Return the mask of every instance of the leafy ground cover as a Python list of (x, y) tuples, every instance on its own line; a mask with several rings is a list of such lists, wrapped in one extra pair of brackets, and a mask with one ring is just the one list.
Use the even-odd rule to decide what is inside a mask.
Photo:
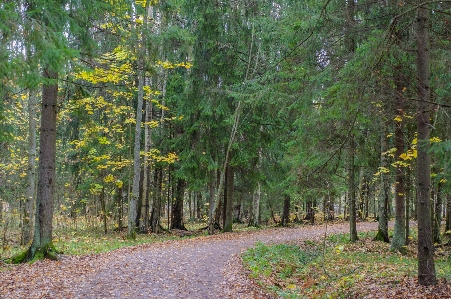
[(419, 287), (416, 282), (417, 265), (416, 252), (416, 243), (412, 239), (409, 245), (407, 255), (391, 252), (389, 244), (373, 240), (374, 232), (359, 234), (359, 241), (353, 244), (349, 243), (349, 234), (343, 234), (334, 235), (323, 239), (309, 240), (288, 244), (270, 245), (258, 244), (244, 253), (242, 257), (244, 265), (250, 273), (250, 277), (265, 289), (282, 298), (450, 298), (451, 288), (447, 281), (451, 280), (451, 248), (441, 247), (436, 250), (436, 267), (439, 283), (432, 287)]

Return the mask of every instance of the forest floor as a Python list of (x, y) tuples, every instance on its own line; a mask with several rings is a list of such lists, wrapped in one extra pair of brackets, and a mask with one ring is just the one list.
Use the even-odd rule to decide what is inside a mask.
[[(64, 256), (61, 260), (56, 262), (45, 260), (30, 264), (22, 264), (0, 273), (0, 298), (127, 298), (273, 298), (273, 295), (266, 293), (250, 279), (241, 262), (240, 253), (260, 242), (267, 244), (282, 243), (305, 240), (319, 240), (325, 234), (325, 225), (320, 226), (304, 226), (292, 228), (278, 228), (238, 233), (228, 233), (211, 236), (205, 236), (127, 247), (105, 253), (79, 256)], [(451, 294), (451, 290), (446, 282), (442, 282), (437, 286), (430, 288), (418, 288), (412, 279), (406, 279), (381, 289), (375, 280), (362, 281), (359, 287), (375, 289), (368, 298), (448, 298), (444, 294)], [(348, 233), (348, 224), (328, 225), (327, 234)], [(363, 222), (358, 224), (358, 231), (377, 230), (377, 222)], [(355, 292), (351, 298), (360, 298)], [(433, 294), (443, 295), (437, 297)]]

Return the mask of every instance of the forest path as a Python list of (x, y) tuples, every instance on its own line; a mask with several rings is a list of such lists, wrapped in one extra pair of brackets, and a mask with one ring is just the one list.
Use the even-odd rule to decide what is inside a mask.
[[(32, 265), (24, 264), (6, 272), (0, 273), (0, 298), (121, 298), (271, 298), (257, 289), (243, 273), (237, 255), (257, 242), (272, 243), (280, 243), (298, 240), (315, 239), (323, 236), (325, 232), (325, 225), (290, 228), (281, 228), (239, 233), (231, 233), (129, 247), (102, 254), (82, 256), (69, 256), (57, 262), (47, 261), (39, 261)], [(349, 224), (335, 224), (327, 226), (327, 234), (349, 232)], [(377, 222), (358, 223), (358, 231), (377, 230)]]

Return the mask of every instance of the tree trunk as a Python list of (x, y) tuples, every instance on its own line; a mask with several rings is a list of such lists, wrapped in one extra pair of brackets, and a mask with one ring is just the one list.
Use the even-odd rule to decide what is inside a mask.
[(225, 203), (224, 202), (225, 208), (224, 223), (223, 228), (223, 232), (231, 232), (232, 230), (233, 216), (233, 206), (234, 172), (234, 168), (229, 165), (227, 166), (226, 175), (226, 185), (227, 193), (226, 191), (227, 197)]
[(410, 215), (411, 195), (411, 166), (408, 166), (406, 170), (406, 214), (405, 219), (406, 217), (405, 227), (406, 231), (405, 236), (406, 244), (405, 242), (406, 247), (409, 243), (410, 229), (410, 224), (409, 219), (410, 221)]
[(215, 227), (217, 226), (217, 224), (215, 225), (215, 176), (215, 171), (211, 169), (210, 173), (209, 192), (209, 211), (208, 216), (209, 220), (208, 231), (209, 234), (214, 234)]
[(35, 200), (35, 196), (36, 160), (36, 95), (37, 91), (35, 89), (31, 88), (29, 92), (28, 107), (29, 118), (28, 155), (27, 185), (25, 202), (23, 208), (23, 221), (21, 239), (21, 244), (25, 245), (32, 241), (33, 234), (33, 227), (32, 223), (33, 217), (33, 204)]
[(101, 209), (102, 215), (104, 234), (107, 234), (107, 216), (106, 205), (105, 192), (105, 188), (103, 185), (102, 188), (100, 196)]
[(44, 78), (53, 80), (44, 84), (42, 90), (42, 99), (41, 118), (40, 137), (39, 160), (38, 179), (36, 203), (35, 226), (33, 240), (28, 252), (26, 260), (31, 260), (35, 258), (44, 258), (57, 259), (57, 257), (52, 242), (52, 234), (53, 228), (52, 224), (54, 207), (55, 166), (56, 152), (56, 131), (58, 103), (58, 73), (45, 67), (44, 72)]
[(441, 236), (440, 232), (442, 219), (442, 204), (443, 206), (441, 194), (442, 196), (442, 183), (439, 183), (437, 189), (435, 201), (435, 206), (433, 218), (433, 242), (436, 243), (441, 243)]
[(127, 237), (131, 239), (136, 239), (136, 221), (138, 213), (137, 208), (139, 197), (140, 186), (141, 164), (140, 154), (141, 144), (141, 128), (142, 116), (144, 77), (144, 73), (143, 69), (144, 65), (142, 58), (139, 58), (138, 67), (139, 71), (138, 80), (138, 98), (136, 110), (136, 118), (135, 116), (136, 123), (135, 128), (134, 149), (133, 166), (134, 164), (133, 173), (133, 186), (130, 198), (129, 205), (128, 226)]
[(285, 194), (284, 197), (284, 202), (282, 215), (281, 220), (281, 225), (285, 227), (286, 226), (289, 224), (290, 220), (290, 203), (291, 199), (289, 195)]
[(147, 232), (149, 227), (149, 217), (150, 201), (149, 188), (151, 181), (150, 179), (151, 175), (151, 171), (149, 155), (150, 153), (152, 138), (151, 129), (149, 125), (152, 120), (152, 103), (149, 98), (146, 102), (145, 115), (144, 138), (144, 152), (145, 152), (143, 164), (143, 192), (141, 208), (140, 225), (140, 230), (143, 232)]
[[(118, 220), (117, 224), (119, 232), (120, 231), (122, 231), (123, 225), (123, 187), (122, 182), (121, 182), (117, 184), (117, 214)], [(120, 157), (119, 162), (121, 159)]]
[(445, 231), (447, 231), (451, 230), (451, 194), (448, 194), (446, 197), (446, 218)]
[(256, 189), (253, 194), (252, 211), (250, 218), (249, 226), (260, 227), (260, 205), (261, 189), (261, 185), (258, 181)]
[(396, 162), (400, 162), (395, 169), (396, 173), (395, 184), (395, 216), (394, 231), (390, 249), (393, 251), (398, 251), (404, 254), (406, 253), (406, 248), (404, 247), (406, 243), (406, 238), (405, 217), (406, 213), (405, 208), (405, 175), (403, 163), (403, 159), (399, 157), (404, 153), (404, 99), (402, 92), (404, 85), (401, 76), (401, 66), (396, 66), (395, 69), (396, 74), (395, 77), (396, 95), (395, 112), (395, 146), (396, 150), (395, 154)]
[(152, 210), (150, 222), (151, 222), (151, 228), (153, 233), (159, 233), (160, 225), (161, 206), (162, 198), (161, 200), (162, 194), (162, 168), (160, 167), (156, 167), (154, 175), (155, 188), (154, 189), (153, 195)]
[(387, 124), (383, 123), (383, 129), (381, 133), (380, 140), (381, 144), (381, 159), (380, 182), (380, 193), (378, 203), (378, 230), (377, 234), (374, 239), (380, 241), (386, 242), (390, 242), (388, 232), (388, 213), (389, 197), (390, 187), (387, 176), (384, 170), (388, 169), (388, 164), (387, 157), (382, 154), (388, 150), (388, 147), (386, 139), (387, 131), (386, 125)]
[[(233, 126), (230, 134), (229, 139), (228, 145), (226, 150), (224, 162), (220, 173), (220, 177), (215, 199), (210, 205), (213, 210), (219, 209), (220, 212), (219, 202), (222, 200), (221, 199), (222, 194), (226, 168), (229, 162), (229, 157), (231, 150), (233, 144), (235, 139), (236, 133), (238, 129), (240, 119), (242, 110), (241, 101), (239, 101), (235, 110)], [(216, 217), (208, 219), (210, 220), (209, 225), (209, 233), (213, 235), (216, 222)]]
[(430, 203), (430, 192), (431, 184), (430, 177), (431, 169), (429, 152), (430, 122), (430, 114), (429, 112), (432, 108), (427, 104), (430, 100), (430, 91), (429, 86), (430, 82), (429, 43), (429, 31), (428, 9), (421, 1), (417, 1), (419, 6), (417, 16), (417, 62), (418, 96), (417, 129), (418, 136), (417, 141), (418, 152), (417, 159), (417, 202), (418, 240), (418, 284), (426, 286), (436, 284), (436, 277), (434, 259), (433, 255), (434, 251), (432, 233)]
[(356, 202), (355, 177), (355, 173), (354, 158), (356, 150), (355, 147), (355, 136), (351, 135), (349, 138), (348, 161), (348, 189), (349, 211), (350, 233), (350, 241), (355, 243), (358, 239), (357, 235), (356, 220)]
[(196, 208), (196, 217), (198, 220), (202, 219), (202, 203), (203, 201), (202, 196), (202, 192), (198, 191), (197, 193)]
[(177, 181), (177, 185), (176, 189), (175, 198), (172, 205), (172, 210), (171, 229), (175, 229), (186, 230), (186, 229), (183, 222), (183, 206), (185, 189), (186, 185), (186, 181), (183, 179), (178, 179)]

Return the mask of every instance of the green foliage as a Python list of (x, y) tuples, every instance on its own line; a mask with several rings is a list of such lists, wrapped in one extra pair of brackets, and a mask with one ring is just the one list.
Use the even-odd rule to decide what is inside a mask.
[[(260, 243), (253, 248), (245, 252), (242, 257), (244, 265), (251, 271), (251, 277), (256, 280), (265, 288), (284, 298), (336, 298), (363, 297), (368, 291), (365, 286), (366, 281), (377, 281), (381, 288), (396, 283), (403, 283), (416, 275), (417, 268), (416, 253), (416, 242), (412, 242), (406, 249), (408, 255), (404, 256), (390, 251), (390, 244), (372, 240), (376, 232), (359, 234), (359, 242), (349, 243), (349, 234), (340, 234), (328, 236), (326, 242), (325, 255), (321, 256), (322, 242), (316, 242), (312, 245), (306, 243), (299, 245), (272, 245), (268, 246)], [(450, 266), (448, 258), (449, 249), (440, 249), (436, 254), (436, 262), (438, 276), (448, 280), (450, 276)], [(308, 257), (298, 259), (299, 256)]]

